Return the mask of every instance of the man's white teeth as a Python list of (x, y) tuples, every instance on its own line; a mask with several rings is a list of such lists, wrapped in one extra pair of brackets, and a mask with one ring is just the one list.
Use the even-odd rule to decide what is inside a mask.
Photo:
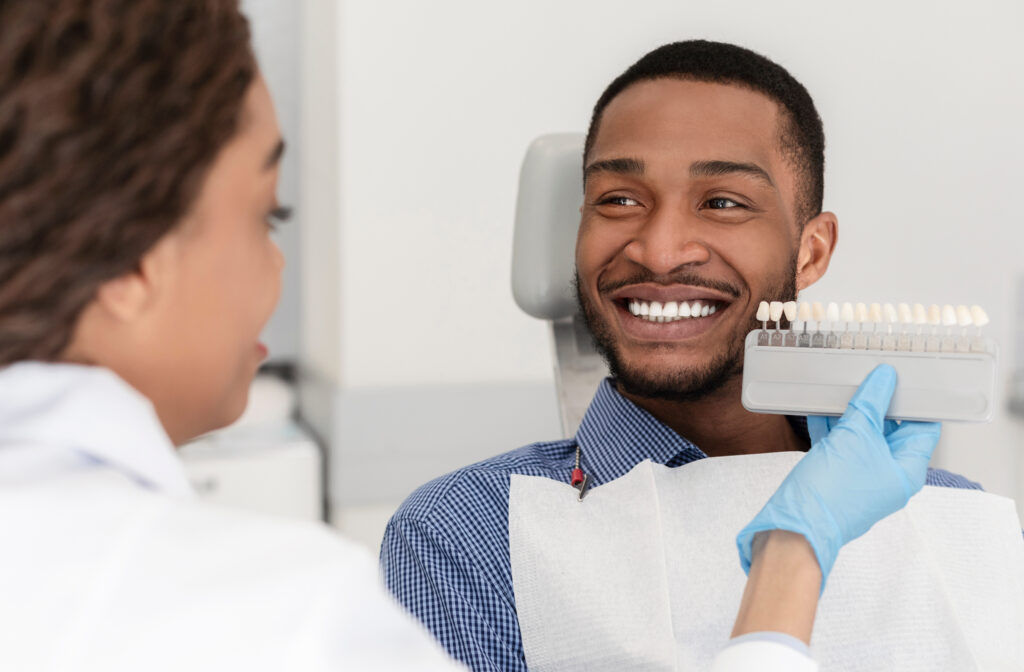
[(688, 302), (676, 302), (672, 301), (663, 303), (655, 301), (649, 302), (634, 299), (629, 301), (628, 308), (631, 314), (651, 322), (673, 322), (693, 317), (706, 317), (715, 313), (717, 309), (717, 303), (696, 301)]

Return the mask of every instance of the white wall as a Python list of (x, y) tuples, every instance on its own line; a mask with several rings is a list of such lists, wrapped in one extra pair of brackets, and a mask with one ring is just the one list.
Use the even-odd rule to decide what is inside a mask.
[[(319, 255), (338, 255), (337, 303), (321, 309), (338, 312), (337, 358), (328, 374), (340, 382), (334, 421), (366, 404), (372, 390), (381, 416), (356, 424), (335, 447), (335, 497), (340, 484), (367, 479), (363, 462), (344, 455), (366, 450), (383, 435), (396, 462), (416, 453), (429, 465), (433, 450), (482, 457), (511, 447), (520, 434), (537, 440), (558, 434), (555, 418), (536, 418), (551, 398), (550, 344), (544, 326), (520, 313), (512, 302), (509, 281), (512, 218), (519, 162), (530, 139), (542, 133), (585, 129), (591, 106), (607, 83), (647, 50), (668, 41), (698, 37), (732, 41), (760, 51), (787, 67), (814, 95), (825, 123), (828, 142), (826, 206), (840, 214), (840, 244), (829, 274), (808, 296), (828, 300), (981, 303), (990, 309), (993, 330), (1009, 356), (1013, 280), (1024, 272), (1019, 156), (1024, 154), (1021, 29), (1024, 25), (1024, 5), (1013, 0), (982, 2), (709, 2), (592, 0), (493, 2), (474, 0), (350, 0), (337, 3), (335, 54), (339, 162), (337, 180), (339, 249), (321, 249)], [(1024, 429), (1003, 413), (988, 427), (949, 427), (940, 460), (981, 481), (994, 492), (1019, 496), (1023, 464), (1016, 456)], [(518, 419), (500, 404), (500, 389), (519, 384), (524, 400)], [(419, 482), (459, 459), (451, 456), (409, 475), (405, 483)], [(402, 422), (421, 403), (430, 411), (413, 425)], [(451, 398), (477, 398), (471, 418)], [(451, 427), (462, 427), (454, 448), (444, 436)], [(448, 402), (432, 402), (438, 388), (453, 392)]]
[[(300, 45), (303, 39), (303, 29), (296, 3), (277, 0), (243, 0), (243, 10), (249, 18), (255, 51), (264, 77), (273, 95), (280, 126), (288, 147), (282, 162), (277, 195), (283, 206), (294, 207), (299, 201), (303, 144), (300, 139), (302, 101)], [(274, 236), (286, 259), (282, 282), (282, 296), (278, 307), (261, 337), (269, 347), (271, 361), (294, 361), (298, 356), (300, 345), (300, 329), (302, 304), (300, 294), (301, 212), (297, 212), (294, 221), (282, 227)]]

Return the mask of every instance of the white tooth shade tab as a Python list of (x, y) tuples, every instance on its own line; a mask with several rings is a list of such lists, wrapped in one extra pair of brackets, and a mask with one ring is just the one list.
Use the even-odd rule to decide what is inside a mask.
[(830, 322), (838, 322), (840, 318), (840, 312), (838, 304), (834, 302), (830, 302), (827, 307), (826, 314), (826, 319)]
[(989, 318), (984, 310), (979, 306), (973, 305), (970, 309), (973, 322), (976, 327), (983, 327), (989, 323)]
[(770, 313), (770, 321), (778, 322), (781, 318), (783, 313), (783, 303), (778, 301), (773, 301), (769, 303)]
[(900, 303), (897, 307), (900, 322), (904, 324), (912, 324), (914, 321), (913, 314), (910, 305), (906, 303)]
[(770, 309), (768, 301), (760, 301), (756, 315), (756, 319), (759, 321), (765, 322), (770, 319)]
[(805, 322), (809, 321), (813, 319), (813, 313), (811, 304), (805, 301), (799, 303), (798, 316), (798, 320)]
[(913, 307), (913, 320), (916, 325), (924, 325), (928, 323), (928, 314), (923, 304), (915, 303)]
[(970, 326), (973, 322), (970, 310), (966, 305), (958, 305), (956, 308), (956, 317), (958, 326), (965, 327)]
[(866, 304), (862, 302), (858, 302), (855, 306), (855, 317), (856, 321), (864, 323), (868, 321), (868, 309)]
[(883, 318), (882, 306), (878, 303), (871, 303), (869, 310), (869, 314), (868, 321), (875, 323), (881, 323), (884, 321)]
[(824, 306), (821, 302), (816, 301), (812, 305), (812, 311), (813, 319), (819, 322), (826, 320), (826, 312)]
[(678, 314), (678, 303), (673, 301), (665, 303), (662, 309), (662, 315), (665, 317), (676, 317)]
[(889, 303), (885, 303), (883, 307), (883, 313), (885, 317), (885, 321), (889, 323), (895, 323), (899, 321), (898, 313), (896, 308), (893, 304)]
[(928, 309), (928, 323), (933, 326), (939, 326), (942, 322), (942, 312), (940, 306), (937, 304), (931, 304)]
[(795, 321), (797, 316), (797, 303), (794, 301), (790, 301), (783, 304), (783, 311), (786, 318), (789, 322)]
[(854, 309), (853, 304), (849, 302), (843, 303), (840, 315), (840, 319), (845, 322), (852, 322), (855, 320)]
[(945, 304), (942, 308), (942, 322), (943, 326), (955, 326), (957, 323), (957, 317), (956, 310), (953, 305)]

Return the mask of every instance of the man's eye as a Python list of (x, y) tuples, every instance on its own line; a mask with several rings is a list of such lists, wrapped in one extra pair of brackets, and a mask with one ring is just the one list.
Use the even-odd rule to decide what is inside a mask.
[(739, 203), (731, 199), (722, 197), (712, 198), (706, 201), (706, 206), (711, 209), (728, 209), (741, 207)]
[(598, 203), (601, 205), (613, 205), (626, 207), (630, 207), (640, 205), (637, 201), (628, 197), (622, 196), (614, 196), (603, 199)]

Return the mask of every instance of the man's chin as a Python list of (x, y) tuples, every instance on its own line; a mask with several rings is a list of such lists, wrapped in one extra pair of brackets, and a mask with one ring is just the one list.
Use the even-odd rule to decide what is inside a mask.
[(689, 402), (702, 400), (713, 395), (724, 387), (732, 378), (742, 372), (742, 363), (725, 354), (705, 364), (686, 367), (676, 366), (670, 370), (663, 368), (654, 372), (650, 367), (634, 367), (615, 361), (609, 362), (611, 371), (620, 390), (634, 397), (677, 402)]

